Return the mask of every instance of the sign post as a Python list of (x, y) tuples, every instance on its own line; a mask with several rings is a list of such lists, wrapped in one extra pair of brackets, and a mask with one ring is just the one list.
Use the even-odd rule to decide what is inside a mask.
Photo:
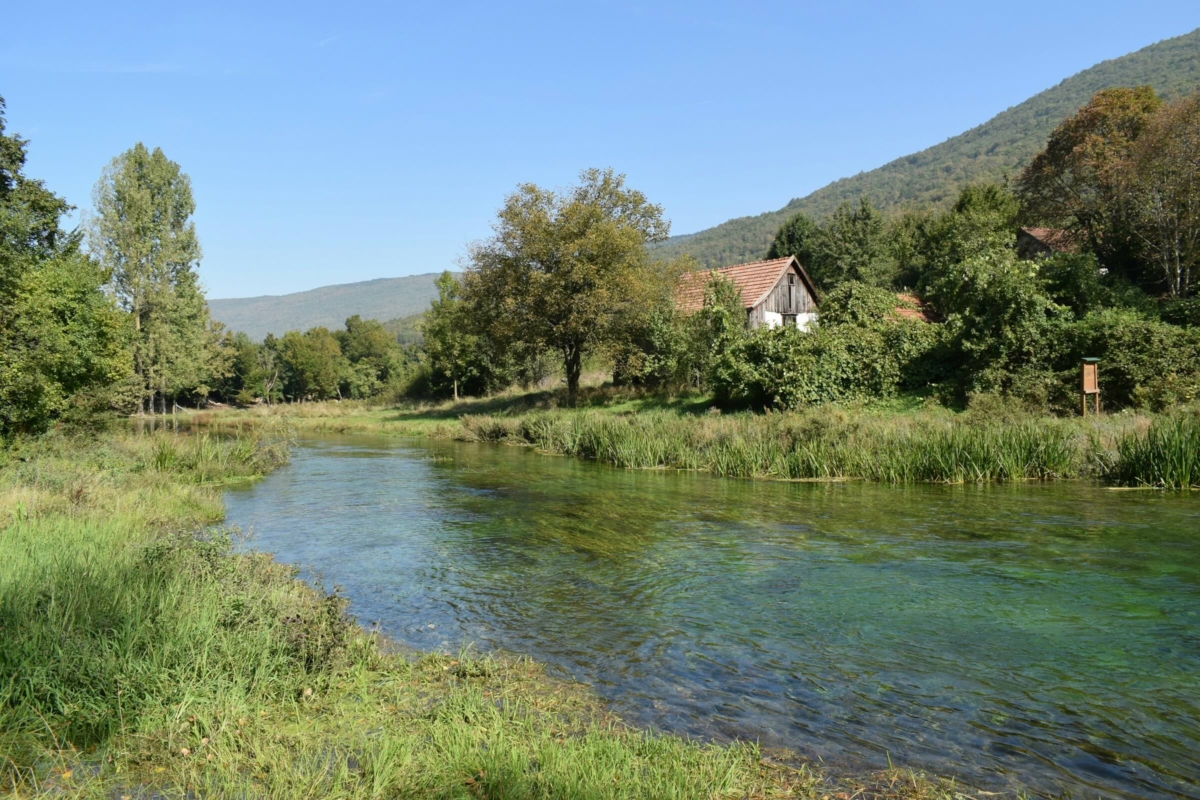
[(1088, 412), (1088, 395), (1094, 396), (1094, 415), (1100, 415), (1100, 395), (1097, 372), (1098, 358), (1083, 358), (1082, 363), (1082, 412), (1085, 417)]

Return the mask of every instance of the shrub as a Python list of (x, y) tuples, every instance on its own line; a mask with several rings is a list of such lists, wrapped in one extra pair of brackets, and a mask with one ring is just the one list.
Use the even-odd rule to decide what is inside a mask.
[(1200, 396), (1200, 330), (1184, 328), (1144, 317), (1128, 310), (1106, 309), (1088, 315), (1063, 329), (1067, 346), (1060, 366), (1070, 386), (1077, 387), (1079, 360), (1084, 357), (1101, 358), (1099, 369), (1100, 386), (1106, 407), (1114, 408), (1134, 406), (1159, 409), (1193, 401)]

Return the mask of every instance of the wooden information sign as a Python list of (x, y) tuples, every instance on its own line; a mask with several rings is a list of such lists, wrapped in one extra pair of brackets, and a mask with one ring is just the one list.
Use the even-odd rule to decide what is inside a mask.
[(1088, 404), (1087, 399), (1089, 395), (1094, 395), (1094, 413), (1098, 415), (1100, 411), (1100, 395), (1098, 381), (1097, 367), (1099, 359), (1095, 358), (1084, 358), (1082, 365), (1082, 412), (1085, 417), (1088, 412)]

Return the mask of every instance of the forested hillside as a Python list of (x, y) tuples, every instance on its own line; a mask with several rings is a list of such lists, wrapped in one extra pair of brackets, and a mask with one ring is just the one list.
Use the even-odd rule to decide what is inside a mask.
[(394, 320), (423, 312), (437, 293), (434, 281), (438, 275), (432, 273), (395, 278), (390, 278), (328, 286), (288, 295), (208, 300), (212, 318), (223, 323), (234, 332), (244, 332), (257, 342), (270, 333), (279, 336), (290, 330), (304, 330), (317, 326), (339, 329), (348, 317), (356, 314), (365, 319)]
[(886, 211), (906, 206), (946, 206), (965, 184), (982, 180), (997, 180), (1016, 173), (1043, 147), (1049, 134), (1063, 119), (1085, 104), (1096, 91), (1109, 87), (1151, 84), (1165, 99), (1172, 100), (1200, 87), (1200, 29), (1176, 38), (1163, 41), (1117, 59), (1102, 62), (1001, 113), (985, 123), (926, 150), (896, 160), (874, 170), (836, 181), (774, 212), (734, 219), (697, 233), (673, 237), (657, 249), (657, 255), (668, 259), (687, 252), (709, 267), (763, 258), (781, 224), (790, 216), (800, 211), (818, 218), (830, 213), (838, 204), (867, 195), (877, 208)]

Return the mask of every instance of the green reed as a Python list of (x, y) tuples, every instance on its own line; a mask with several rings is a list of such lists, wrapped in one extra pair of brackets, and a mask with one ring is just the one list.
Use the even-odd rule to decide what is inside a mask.
[(1172, 489), (1200, 488), (1200, 418), (1193, 416), (1175, 416), (1154, 421), (1144, 434), (1131, 433), (1121, 438), (1117, 446), (1117, 458), (1112, 468), (1113, 477), (1117, 482), (1128, 485), (1140, 485)]
[[(1197, 476), (1187, 438), (1182, 429), (1153, 427), (1150, 432), (1138, 432), (1132, 418), (1090, 420), (1031, 417), (1014, 420), (983, 420), (947, 413), (876, 414), (817, 409), (803, 414), (684, 415), (667, 411), (615, 414), (598, 411), (541, 411), (510, 417), (464, 415), (460, 437), (476, 441), (525, 443), (542, 450), (596, 460), (627, 468), (668, 468), (705, 470), (724, 477), (767, 477), (785, 479), (862, 479), (891, 483), (930, 482), (957, 483), (1092, 478), (1159, 485), (1184, 485), (1185, 475)], [(1132, 458), (1139, 447), (1150, 448), (1144, 456)], [(1159, 477), (1164, 469), (1173, 477)]]

